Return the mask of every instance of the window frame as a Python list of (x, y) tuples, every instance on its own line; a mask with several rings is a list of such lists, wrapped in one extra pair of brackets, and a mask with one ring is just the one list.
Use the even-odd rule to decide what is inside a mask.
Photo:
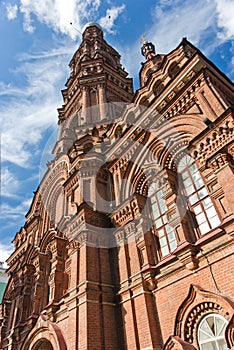
[[(221, 222), (219, 214), (208, 191), (206, 184), (202, 175), (194, 159), (190, 155), (186, 155), (180, 160), (178, 168), (178, 173), (182, 186), (182, 192), (186, 200), (186, 205), (194, 214), (198, 228), (200, 236), (203, 236), (220, 225)], [(187, 164), (182, 168), (180, 164), (186, 157)], [(193, 166), (193, 172), (191, 169)]]
[[(159, 252), (160, 258), (162, 259), (171, 254), (178, 246), (178, 240), (174, 229), (168, 222), (167, 213), (168, 209), (166, 204), (162, 187), (158, 188), (155, 182), (154, 182), (149, 186), (148, 195), (150, 206), (150, 211), (151, 217), (153, 221), (153, 227), (158, 240)], [(159, 214), (157, 216), (154, 212), (154, 207)], [(155, 187), (151, 193), (151, 189), (153, 185)]]
[[(200, 350), (206, 350), (204, 347), (205, 344), (212, 344), (212, 348), (214, 349), (213, 343), (214, 344), (215, 343), (216, 350), (228, 350), (228, 349), (225, 338), (225, 331), (228, 324), (228, 322), (226, 318), (225, 318), (221, 315), (217, 313), (209, 313), (202, 317), (202, 318), (199, 323), (197, 329), (197, 340), (198, 346)], [(213, 317), (214, 318), (214, 333), (211, 328), (206, 319)], [(217, 332), (217, 320), (222, 320), (223, 324), (220, 330), (218, 335), (214, 334)], [(220, 340), (224, 340), (226, 348), (227, 349), (223, 349), (223, 347), (220, 347), (218, 341)], [(205, 323), (206, 322), (207, 323), (206, 328), (206, 330), (202, 329), (202, 327)], [(201, 339), (201, 336), (203, 332), (204, 337), (207, 337), (207, 339)], [(212, 331), (213, 335), (208, 333), (210, 330), (212, 334)], [(207, 325), (210, 329), (209, 328), (207, 332)]]

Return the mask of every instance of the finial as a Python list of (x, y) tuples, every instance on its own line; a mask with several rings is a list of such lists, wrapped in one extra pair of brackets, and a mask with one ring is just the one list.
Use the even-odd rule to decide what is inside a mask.
[(141, 35), (141, 40), (142, 44), (146, 43), (147, 42), (146, 38), (146, 34), (145, 33)]

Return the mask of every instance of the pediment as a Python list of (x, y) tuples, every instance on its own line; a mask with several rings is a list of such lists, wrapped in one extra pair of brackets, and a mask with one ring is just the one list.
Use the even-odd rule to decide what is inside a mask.
[(197, 114), (203, 114), (203, 113), (200, 107), (197, 103), (194, 104), (188, 108), (184, 114), (190, 114), (188, 115), (194, 114), (192, 115)]

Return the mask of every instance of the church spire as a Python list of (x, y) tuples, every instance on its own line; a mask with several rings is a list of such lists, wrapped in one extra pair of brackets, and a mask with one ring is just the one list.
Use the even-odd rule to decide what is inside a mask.
[(94, 22), (90, 22), (84, 26), (82, 34), (82, 42), (70, 61), (70, 75), (66, 83), (66, 88), (62, 92), (64, 100), (64, 104), (59, 110), (59, 124), (77, 114), (78, 120), (78, 126), (83, 125), (90, 125), (99, 123), (103, 123), (103, 120), (112, 120), (111, 112), (106, 110), (108, 102), (131, 102), (133, 95), (133, 88), (132, 79), (127, 77), (129, 75), (122, 66), (120, 60), (120, 54), (111, 46), (105, 41), (102, 29), (100, 25)]

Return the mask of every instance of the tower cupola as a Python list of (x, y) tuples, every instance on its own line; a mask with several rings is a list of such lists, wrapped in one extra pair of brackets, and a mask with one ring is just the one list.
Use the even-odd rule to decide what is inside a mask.
[(142, 55), (147, 59), (145, 60), (149, 60), (153, 57), (156, 56), (155, 48), (154, 44), (145, 40), (144, 36), (142, 36), (142, 44), (141, 51)]

